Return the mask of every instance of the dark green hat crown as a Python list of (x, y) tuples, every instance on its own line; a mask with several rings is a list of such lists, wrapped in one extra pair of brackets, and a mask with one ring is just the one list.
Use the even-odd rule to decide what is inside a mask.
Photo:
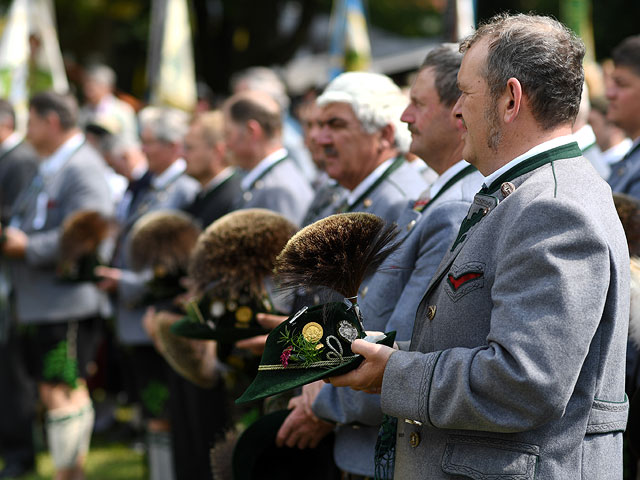
[[(256, 379), (235, 403), (244, 403), (286, 391), (320, 379), (343, 374), (357, 367), (364, 358), (353, 353), (350, 346), (354, 339), (365, 337), (358, 306), (346, 300), (310, 307), (305, 307), (275, 328), (268, 336)], [(390, 334), (381, 342), (388, 344), (393, 342), (394, 334)]]

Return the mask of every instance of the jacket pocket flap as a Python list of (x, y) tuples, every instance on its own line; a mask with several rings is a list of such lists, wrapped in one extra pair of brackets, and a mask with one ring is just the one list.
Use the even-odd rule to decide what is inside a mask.
[(535, 445), (507, 441), (495, 438), (457, 435), (453, 435), (448, 437), (442, 462), (442, 470), (446, 473), (464, 476), (476, 480), (534, 480), (536, 466), (539, 453), (539, 447)]

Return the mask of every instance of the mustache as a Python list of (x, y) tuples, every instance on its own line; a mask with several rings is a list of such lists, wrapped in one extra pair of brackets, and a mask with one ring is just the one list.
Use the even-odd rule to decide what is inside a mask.
[(338, 155), (338, 151), (333, 146), (327, 145), (328, 146), (323, 146), (323, 148), (325, 155), (330, 156), (336, 156)]

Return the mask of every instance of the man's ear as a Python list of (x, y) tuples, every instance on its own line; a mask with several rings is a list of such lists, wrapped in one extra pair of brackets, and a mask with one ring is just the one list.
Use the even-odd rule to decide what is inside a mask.
[(505, 93), (503, 97), (504, 107), (503, 119), (505, 123), (510, 123), (515, 121), (518, 115), (523, 98), (522, 97), (522, 86), (516, 78), (512, 77), (507, 82)]
[(386, 124), (380, 131), (380, 143), (382, 148), (387, 149), (393, 148), (395, 145), (395, 128), (393, 124)]
[(263, 130), (260, 124), (254, 119), (251, 119), (246, 122), (245, 127), (250, 139), (253, 140), (257, 140), (263, 136)]
[(45, 118), (47, 122), (54, 131), (60, 130), (61, 129), (61, 125), (60, 118), (56, 113), (52, 112), (48, 112), (45, 116), (44, 118)]

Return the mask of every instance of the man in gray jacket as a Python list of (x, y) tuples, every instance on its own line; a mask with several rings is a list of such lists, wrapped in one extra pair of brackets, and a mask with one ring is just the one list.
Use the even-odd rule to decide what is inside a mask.
[(607, 185), (591, 167), (569, 135), (578, 110), (584, 74), (582, 68), (584, 45), (566, 27), (547, 17), (523, 15), (494, 17), (462, 45), (464, 56), (457, 81), (462, 94), (453, 111), (465, 127), (463, 156), (485, 176), (485, 187), (477, 194), (456, 238), (431, 280), (418, 309), (409, 351), (400, 351), (356, 339), (352, 350), (367, 357), (358, 369), (330, 380), (334, 385), (381, 393), (382, 410), (397, 419), (395, 478), (457, 479), (461, 478), (622, 479), (622, 433), (626, 424), (628, 402), (624, 393), (624, 363), (629, 307), (629, 264), (626, 241)]
[[(456, 45), (450, 44), (436, 48), (429, 53), (418, 73), (411, 90), (411, 102), (400, 118), (407, 123), (412, 134), (411, 152), (426, 160), (428, 165), (438, 173), (439, 179), (416, 200), (407, 203), (397, 223), (400, 228), (401, 247), (388, 258), (371, 278), (365, 280), (360, 288), (359, 301), (365, 326), (369, 330), (387, 331), (396, 330), (398, 340), (409, 340), (413, 326), (413, 317), (424, 291), (424, 285), (429, 282), (439, 263), (455, 236), (459, 225), (473, 200), (473, 196), (481, 186), (483, 177), (475, 168), (462, 160), (462, 131), (451, 111), (460, 94), (457, 85), (457, 74), (462, 57)], [(337, 424), (334, 454), (337, 464), (349, 478), (373, 477), (375, 444), (382, 419), (379, 396), (325, 384), (313, 404), (313, 412), (319, 417)], [(310, 428), (299, 427), (290, 430), (285, 441), (296, 438), (300, 445)]]
[(48, 444), (59, 479), (80, 478), (92, 431), (94, 414), (84, 379), (87, 366), (94, 358), (101, 331), (101, 320), (109, 312), (107, 296), (89, 282), (63, 282), (56, 275), (61, 227), (66, 217), (81, 209), (96, 210), (105, 215), (112, 214), (111, 196), (105, 178), (106, 166), (100, 156), (85, 140), (84, 135), (76, 128), (77, 104), (72, 97), (46, 92), (31, 98), (27, 138), (43, 159), (32, 183), (16, 200), (2, 246), (2, 254), (13, 260), (11, 265), (18, 321), (25, 329), (28, 349), (25, 353), (37, 382), (40, 397), (46, 409), (46, 424)]

